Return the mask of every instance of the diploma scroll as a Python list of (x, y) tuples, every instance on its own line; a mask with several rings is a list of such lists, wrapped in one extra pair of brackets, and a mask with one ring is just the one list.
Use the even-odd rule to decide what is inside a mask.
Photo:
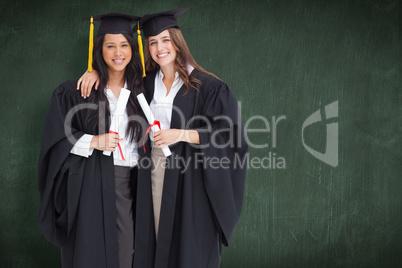
[[(154, 124), (155, 119), (153, 114), (143, 94), (142, 93), (136, 96), (142, 109), (146, 117), (149, 124), (152, 125), (151, 131), (154, 132), (159, 131), (160, 129), (158, 125)], [(167, 157), (171, 155), (171, 152), (168, 146), (166, 146), (162, 148), (163, 154), (164, 152), (165, 157)]]
[[(131, 91), (128, 90), (124, 88), (122, 88), (118, 99), (117, 104), (116, 110), (114, 114), (114, 116), (112, 116), (111, 123), (109, 131), (109, 133), (118, 133), (118, 119), (122, 116), (123, 116)], [(109, 156), (111, 155), (111, 151), (104, 151), (103, 154)], [(123, 152), (121, 152), (120, 146), (119, 146), (121, 157), (122, 155), (123, 161), (124, 159)]]

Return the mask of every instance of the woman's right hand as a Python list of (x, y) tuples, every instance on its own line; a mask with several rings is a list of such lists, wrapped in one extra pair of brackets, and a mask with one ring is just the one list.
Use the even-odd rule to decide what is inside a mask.
[(87, 97), (89, 97), (91, 90), (94, 84), (95, 84), (95, 90), (97, 90), (99, 85), (99, 81), (100, 81), (98, 72), (94, 70), (91, 72), (86, 71), (80, 78), (77, 83), (77, 89), (78, 91), (81, 87), (81, 94), (84, 99)]
[(91, 141), (90, 148), (93, 148), (102, 151), (115, 151), (119, 141), (119, 136), (118, 134), (106, 133), (106, 134), (94, 136)]

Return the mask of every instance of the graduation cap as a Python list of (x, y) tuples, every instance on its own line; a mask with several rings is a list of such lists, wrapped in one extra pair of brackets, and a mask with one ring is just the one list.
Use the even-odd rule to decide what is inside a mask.
[[(100, 22), (100, 25), (98, 29), (97, 35), (110, 33), (111, 34), (122, 34), (124, 33), (133, 34), (131, 24), (136, 23), (140, 20), (141, 17), (126, 14), (116, 13), (107, 13), (109, 14), (98, 15), (92, 17), (94, 22)], [(86, 18), (86, 20), (91, 20), (91, 18)]]
[[(139, 26), (139, 21), (141, 17), (126, 14), (116, 13), (109, 13), (107, 14), (99, 15), (88, 18), (85, 18), (85, 20), (89, 20), (91, 22), (90, 29), (89, 52), (88, 65), (88, 71), (91, 72), (92, 70), (93, 39), (93, 35), (94, 27), (93, 22), (100, 22), (100, 25), (98, 29), (97, 35), (106, 34), (128, 34), (133, 35), (131, 24), (135, 23)], [(144, 60), (143, 53), (141, 37), (139, 32), (139, 35), (138, 39), (140, 54), (145, 76)]]
[(188, 7), (182, 8), (161, 12), (152, 14), (147, 14), (142, 17), (140, 21), (140, 24), (143, 30), (144, 36), (146, 38), (150, 36), (154, 36), (169, 28), (175, 27), (180, 28), (177, 20), (179, 16), (185, 12), (189, 8)]

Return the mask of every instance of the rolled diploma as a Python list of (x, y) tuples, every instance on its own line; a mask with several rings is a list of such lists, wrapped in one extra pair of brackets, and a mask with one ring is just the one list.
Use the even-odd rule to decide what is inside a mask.
[[(154, 116), (151, 111), (149, 106), (143, 94), (142, 93), (136, 96), (142, 109), (146, 117), (149, 124), (153, 124), (155, 120)], [(161, 148), (166, 158), (167, 157), (171, 155), (171, 152), (168, 146), (166, 146)], [(160, 130), (159, 126), (158, 125), (154, 125), (151, 129), (152, 132), (155, 132)]]
[[(124, 88), (122, 88), (120, 92), (120, 94), (117, 103), (116, 111), (114, 116), (112, 116), (110, 128), (109, 132), (110, 131), (118, 132), (118, 126), (116, 123), (116, 119), (117, 121), (119, 117), (123, 115), (129, 98), (131, 91), (128, 90)], [(109, 156), (111, 155), (111, 151), (104, 151), (103, 154)]]

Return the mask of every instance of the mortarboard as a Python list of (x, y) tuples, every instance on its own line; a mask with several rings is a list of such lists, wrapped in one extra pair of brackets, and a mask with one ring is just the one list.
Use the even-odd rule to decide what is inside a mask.
[[(100, 22), (100, 25), (98, 29), (97, 35), (104, 34), (122, 34), (124, 33), (133, 34), (131, 24), (136, 23), (140, 20), (140, 17), (125, 14), (115, 13), (110, 13), (106, 14), (93, 16), (93, 22)], [(90, 21), (91, 17), (84, 19)]]
[(140, 21), (140, 24), (143, 30), (144, 36), (146, 38), (150, 36), (154, 36), (165, 30), (169, 28), (175, 27), (180, 28), (177, 20), (180, 15), (186, 11), (188, 7), (182, 8), (161, 12), (152, 14), (147, 14), (142, 17)]
[[(104, 34), (122, 34), (124, 33), (133, 35), (133, 31), (131, 25), (131, 24), (135, 23), (139, 24), (138, 23), (141, 17), (130, 15), (118, 13), (109, 13), (107, 14), (99, 15), (88, 18), (85, 18), (85, 20), (89, 20), (91, 22), (90, 29), (89, 52), (88, 65), (88, 71), (91, 72), (92, 70), (92, 62), (93, 40), (93, 33), (94, 29), (93, 22), (100, 22), (100, 25), (98, 29), (97, 35)], [(144, 69), (144, 64), (142, 48), (142, 43), (140, 33), (138, 39), (141, 59)], [(145, 75), (145, 69), (144, 71), (144, 77)]]

